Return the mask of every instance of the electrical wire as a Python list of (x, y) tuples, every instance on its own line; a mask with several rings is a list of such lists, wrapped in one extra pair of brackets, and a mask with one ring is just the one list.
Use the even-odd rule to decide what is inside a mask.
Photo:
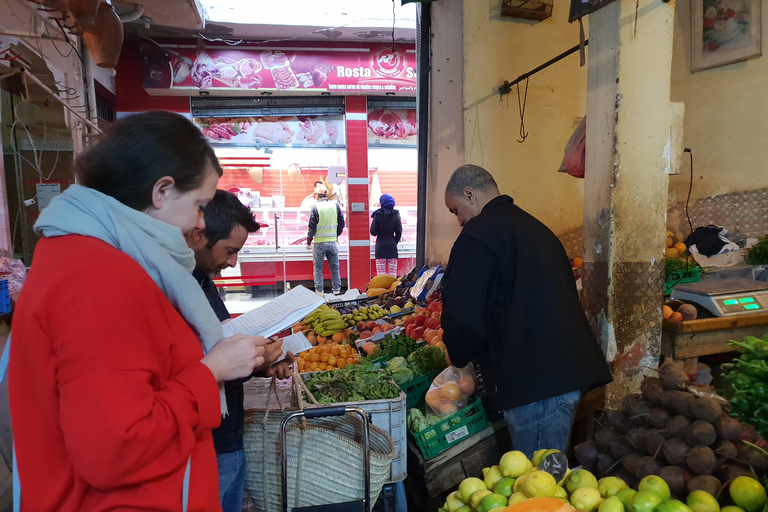
[(689, 205), (692, 192), (694, 169), (692, 150), (689, 148), (685, 148), (684, 152), (688, 153), (690, 157), (690, 176), (689, 189), (685, 205), (685, 210), (686, 216), (689, 226), (689, 234), (686, 239), (689, 255), (686, 259), (686, 267), (685, 272), (681, 276), (671, 287), (672, 288), (681, 283), (683, 279), (685, 279), (690, 271), (690, 259), (691, 255), (690, 250), (691, 240), (691, 236), (693, 232), (693, 227), (689, 212)]
[(519, 134), (520, 138), (516, 139), (518, 143), (523, 143), (529, 135), (525, 128), (524, 119), (526, 105), (527, 101), (528, 83), (529, 78), (525, 78), (525, 91), (524, 96), (521, 101), (520, 89), (519, 82), (517, 83), (518, 103), (520, 118), (520, 129)]
[(395, 0), (392, 0), (392, 48), (393, 52), (397, 52), (397, 49), (395, 39), (396, 15), (395, 8), (396, 10), (396, 4)]

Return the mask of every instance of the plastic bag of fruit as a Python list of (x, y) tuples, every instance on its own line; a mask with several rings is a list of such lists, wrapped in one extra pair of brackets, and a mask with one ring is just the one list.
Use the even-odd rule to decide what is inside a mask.
[(466, 407), (468, 400), (474, 393), (476, 385), (474, 368), (471, 363), (462, 369), (450, 366), (440, 373), (433, 381), (426, 395), (425, 400), (429, 409), (441, 418), (451, 415)]

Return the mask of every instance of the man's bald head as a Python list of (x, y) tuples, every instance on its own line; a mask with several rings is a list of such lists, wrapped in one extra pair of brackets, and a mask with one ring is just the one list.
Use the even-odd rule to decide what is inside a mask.
[(467, 164), (456, 169), (449, 180), (445, 193), (445, 203), (450, 212), (456, 215), (458, 223), (463, 227), (467, 221), (480, 214), (487, 203), (500, 195), (497, 184), (491, 174), (486, 170), (478, 166)]

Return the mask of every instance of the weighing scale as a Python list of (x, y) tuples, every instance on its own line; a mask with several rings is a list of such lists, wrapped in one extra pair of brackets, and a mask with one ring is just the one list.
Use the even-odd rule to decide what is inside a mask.
[(768, 282), (739, 278), (708, 280), (675, 286), (671, 294), (672, 299), (685, 301), (705, 308), (715, 316), (731, 316), (744, 315), (768, 311)]

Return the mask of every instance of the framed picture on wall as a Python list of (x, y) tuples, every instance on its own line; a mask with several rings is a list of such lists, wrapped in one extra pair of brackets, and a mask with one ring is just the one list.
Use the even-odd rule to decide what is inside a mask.
[(691, 0), (692, 26), (691, 37), (692, 72), (704, 70), (738, 62), (761, 56), (761, 0)]

